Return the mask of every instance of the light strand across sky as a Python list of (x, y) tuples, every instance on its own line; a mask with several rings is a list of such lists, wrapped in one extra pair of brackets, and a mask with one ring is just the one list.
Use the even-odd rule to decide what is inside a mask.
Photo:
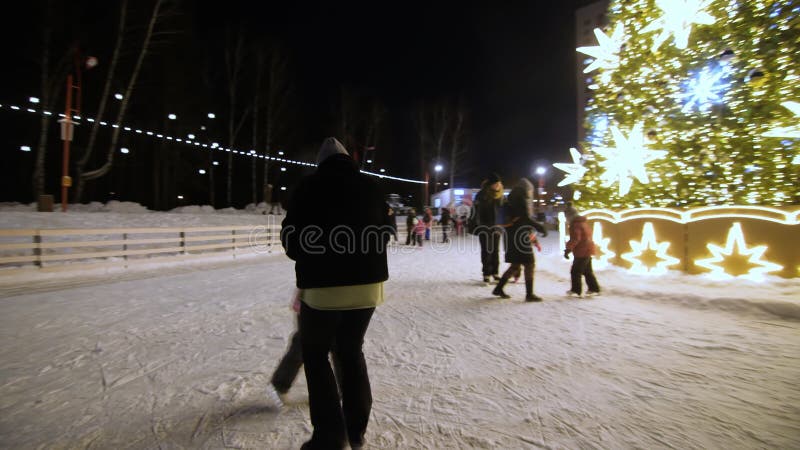
[[(122, 131), (149, 136), (154, 138), (163, 139), (176, 142), (195, 147), (233, 153), (238, 155), (303, 166), (312, 167), (316, 167), (316, 164), (307, 162), (258, 154), (254, 149), (248, 152), (235, 149), (222, 147), (215, 143), (209, 144), (190, 139), (179, 138), (148, 130), (117, 124), (112, 124), (105, 121), (96, 121), (96, 119), (88, 117), (84, 119), (91, 124), (97, 122), (101, 126), (113, 128), (121, 128)], [(14, 105), (0, 104), (0, 110), (8, 108), (13, 111), (25, 112), (49, 116), (53, 116), (55, 113), (45, 110), (38, 110), (34, 108), (27, 108)], [(391, 176), (381, 173), (377, 173), (361, 170), (361, 172), (371, 176), (409, 183), (426, 184), (426, 181)], [(84, 120), (81, 116), (77, 115), (71, 117), (76, 120)], [(59, 112), (58, 117), (65, 118), (65, 114)]]

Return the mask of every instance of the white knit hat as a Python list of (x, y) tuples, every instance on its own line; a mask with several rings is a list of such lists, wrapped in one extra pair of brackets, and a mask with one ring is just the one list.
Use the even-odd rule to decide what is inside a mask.
[(332, 137), (328, 137), (322, 144), (318, 153), (317, 160), (317, 164), (319, 165), (329, 157), (336, 154), (340, 154), (349, 155), (349, 154), (343, 145), (336, 138)]

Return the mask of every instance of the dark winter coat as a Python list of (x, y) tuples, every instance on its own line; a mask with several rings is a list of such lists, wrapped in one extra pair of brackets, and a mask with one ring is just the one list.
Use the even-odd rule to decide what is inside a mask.
[(569, 230), (570, 239), (566, 244), (566, 249), (573, 253), (574, 257), (579, 258), (592, 256), (595, 252), (595, 245), (591, 236), (591, 231), (588, 223), (586, 217), (578, 215), (574, 217), (570, 223)]
[(282, 223), (281, 240), (287, 256), (295, 261), (297, 287), (301, 289), (367, 284), (388, 280), (386, 244), (393, 233), (387, 214), (388, 206), (375, 179), (360, 173), (354, 160), (346, 154), (336, 154), (325, 159), (318, 167), (315, 173), (300, 180), (288, 204), (286, 216)]
[(473, 202), (475, 210), (476, 225), (479, 227), (493, 227), (498, 224), (499, 210), (503, 203), (503, 198), (501, 194), (498, 199), (494, 190), (491, 189), (490, 185), (486, 185), (477, 193)]
[(503, 225), (505, 232), (505, 259), (507, 263), (516, 263), (525, 264), (534, 262), (534, 255), (533, 246), (529, 236), (535, 231), (546, 237), (547, 232), (543, 225), (531, 218), (531, 197), (527, 185), (516, 185), (509, 194), (505, 214), (507, 222)]
[(450, 213), (449, 209), (445, 208), (442, 211), (439, 223), (443, 226), (449, 226), (451, 219)]

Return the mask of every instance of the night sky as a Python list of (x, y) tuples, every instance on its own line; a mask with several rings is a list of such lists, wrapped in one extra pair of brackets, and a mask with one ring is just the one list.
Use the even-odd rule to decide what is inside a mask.
[[(569, 160), (568, 148), (576, 144), (574, 11), (587, 0), (475, 2), (435, 1), (379, 2), (195, 1), (177, 2), (179, 15), (169, 26), (180, 33), (157, 47), (142, 73), (141, 86), (151, 99), (160, 95), (168, 102), (180, 102), (185, 110), (220, 109), (221, 73), (209, 80), (218, 94), (202, 96), (193, 92), (207, 68), (213, 52), (219, 52), (226, 27), (245, 27), (250, 35), (280, 43), (287, 53), (295, 96), (296, 117), (292, 147), (315, 149), (326, 135), (334, 134), (336, 119), (331, 108), (342, 86), (373, 96), (385, 104), (388, 113), (375, 159), (393, 175), (417, 179), (423, 178), (416, 153), (418, 139), (412, 118), (418, 103), (461, 98), (469, 111), (469, 166), (473, 169), (457, 180), (457, 184), (475, 186), (492, 170), (509, 180), (530, 175), (536, 165)], [(19, 13), (5, 15), (3, 38), (9, 60), (17, 61), (18, 70), (4, 73), (0, 103), (20, 102), (39, 88), (36, 61), (40, 1), (18, 6)], [(78, 1), (82, 13), (72, 20), (70, 33), (80, 32), (87, 50), (107, 57), (117, 10), (114, 2)], [(164, 115), (152, 102), (143, 102), (141, 96), (131, 105), (130, 120), (159, 130), (163, 122), (146, 123), (143, 117)], [(137, 1), (130, 20), (143, 20), (149, 8)], [(96, 104), (90, 74), (87, 78), (85, 105)], [(185, 81), (182, 96), (174, 93), (176, 80)], [(6, 147), (18, 148), (17, 140), (5, 135)], [(38, 122), (26, 117), (30, 131), (35, 135)], [(550, 166), (551, 185), (559, 178)], [(7, 192), (2, 200), (14, 200)]]
[[(530, 170), (535, 164), (567, 160), (568, 148), (576, 144), (574, 10), (587, 1), (421, 2), (410, 1), (393, 5), (383, 2), (314, 5), (292, 2), (264, 6), (259, 2), (234, 2), (229, 11), (222, 11), (214, 7), (199, 7), (198, 12), (211, 31), (222, 17), (245, 20), (251, 27), (279, 37), (290, 49), (308, 110), (342, 85), (353, 86), (374, 92), (386, 102), (393, 118), (388, 145), (393, 155), (402, 154), (404, 148), (416, 146), (416, 133), (405, 118), (412, 113), (414, 102), (447, 97), (464, 97), (470, 112), (470, 149), (474, 156), (475, 171), (467, 182), (476, 185), (485, 174), (483, 168), (497, 171), (509, 178), (530, 175)], [(392, 158), (392, 167), (411, 177), (419, 177), (416, 163), (403, 164), (402, 158)]]

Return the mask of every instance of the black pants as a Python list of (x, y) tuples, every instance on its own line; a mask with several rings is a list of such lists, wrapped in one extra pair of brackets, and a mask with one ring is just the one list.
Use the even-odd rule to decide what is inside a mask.
[(499, 275), (499, 256), (500, 234), (492, 232), (482, 232), (478, 234), (481, 250), (482, 274), (485, 276)]
[[(366, 430), (372, 403), (371, 389), (366, 364), (362, 350), (364, 337), (375, 308), (351, 310), (316, 310), (302, 303), (300, 314), (300, 328), (304, 368), (308, 386), (311, 421), (314, 428), (308, 448), (342, 448), (347, 441), (361, 441)], [(327, 356), (335, 341), (337, 346), (334, 357), (339, 363), (341, 373), (339, 382), (342, 396), (341, 403), (334, 374)]]
[(413, 227), (409, 227), (407, 232), (406, 245), (413, 245), (415, 238), (414, 239)]
[(442, 242), (444, 243), (449, 241), (448, 234), (448, 225), (443, 225), (442, 228), (443, 237)]
[(285, 393), (289, 391), (303, 363), (302, 350), (302, 342), (299, 330), (294, 332), (290, 340), (289, 347), (279, 363), (278, 366), (272, 376), (271, 381), (275, 389), (280, 393)]
[(571, 269), (571, 291), (581, 295), (582, 291), (582, 283), (581, 276), (585, 276), (586, 280), (588, 292), (599, 292), (600, 289), (597, 281), (592, 269), (591, 257), (575, 257)]

